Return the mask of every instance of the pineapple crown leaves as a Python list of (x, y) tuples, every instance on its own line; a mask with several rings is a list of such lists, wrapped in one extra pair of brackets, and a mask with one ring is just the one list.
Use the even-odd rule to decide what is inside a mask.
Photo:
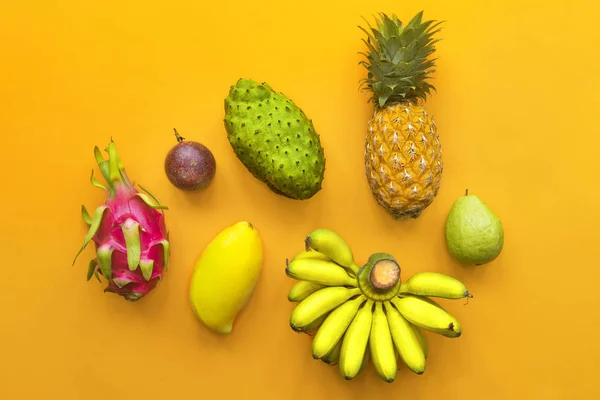
[(368, 37), (363, 40), (369, 52), (360, 52), (367, 60), (362, 60), (359, 64), (365, 67), (368, 73), (366, 78), (361, 80), (360, 88), (373, 94), (369, 100), (374, 103), (375, 107), (384, 107), (389, 104), (414, 99), (424, 99), (436, 88), (427, 81), (435, 71), (435, 58), (429, 58), (435, 52), (435, 44), (440, 40), (434, 39), (434, 35), (440, 31), (439, 25), (443, 22), (430, 21), (422, 21), (423, 10), (414, 16), (406, 25), (395, 15), (389, 16), (382, 12), (376, 20), (377, 27), (373, 27), (367, 22), (368, 29), (363, 27), (359, 27)]

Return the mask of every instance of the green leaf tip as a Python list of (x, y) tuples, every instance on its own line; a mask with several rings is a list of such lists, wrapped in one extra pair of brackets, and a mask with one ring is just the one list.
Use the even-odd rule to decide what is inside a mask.
[(108, 163), (109, 161), (109, 176), (110, 182), (115, 182), (123, 180), (121, 174), (119, 167), (118, 156), (116, 150), (115, 144), (111, 141), (107, 149), (109, 156)]
[(95, 234), (99, 228), (104, 212), (108, 207), (104, 205), (98, 207), (95, 211), (94, 216), (91, 222), (90, 227), (85, 237), (82, 245), (75, 257), (72, 265), (74, 265), (78, 257), (88, 244)]
[(134, 292), (132, 293), (128, 293), (124, 295), (124, 297), (127, 301), (134, 302), (139, 300), (143, 297), (143, 293), (138, 292)]
[(112, 277), (112, 254), (114, 250), (110, 245), (106, 244), (99, 247), (97, 253), (100, 269), (104, 277), (109, 281)]
[(140, 266), (142, 273), (143, 276), (146, 281), (150, 280), (152, 274), (154, 261), (152, 260), (141, 260), (140, 262)]
[(161, 209), (168, 209), (167, 207), (161, 208), (163, 207), (160, 202), (158, 198), (151, 192), (146, 188), (140, 184), (138, 184), (139, 187), (150, 196), (152, 197), (152, 198)]
[(93, 276), (97, 266), (98, 265), (96, 260), (95, 259), (91, 259), (89, 264), (87, 274), (87, 281), (89, 281), (92, 277)]
[(132, 282), (131, 280), (125, 278), (119, 279), (121, 278), (114, 278), (113, 281), (119, 288), (123, 288), (126, 285)]
[(163, 206), (154, 201), (151, 197), (144, 193), (137, 193), (136, 195), (141, 198), (144, 202), (144, 203), (153, 208), (156, 209), (168, 210), (168, 206)]
[(93, 168), (91, 174), (90, 178), (90, 182), (91, 182), (93, 186), (97, 187), (105, 191), (109, 190), (108, 189), (108, 188), (97, 180), (94, 176), (94, 172)]
[(106, 163), (107, 182), (112, 186), (118, 182), (124, 182), (130, 184), (129, 180), (126, 176), (123, 165), (116, 149), (116, 146), (112, 138), (109, 144), (105, 149), (108, 154), (108, 160), (104, 162)]
[(124, 222), (122, 229), (126, 243), (127, 253), (128, 267), (130, 271), (135, 271), (138, 266), (140, 262), (141, 248), (140, 242), (139, 223), (135, 222), (133, 219), (129, 218)]
[(94, 149), (94, 154), (96, 161), (99, 165), (105, 161), (98, 146), (95, 146)]
[(109, 168), (108, 161), (103, 158), (99, 148), (96, 145), (94, 148), (94, 153), (96, 161), (104, 178), (107, 182), (111, 182), (109, 180)]
[(168, 239), (167, 240), (163, 239), (157, 244), (161, 244), (163, 247), (164, 262), (165, 266), (165, 271), (168, 271), (169, 266), (170, 250), (170, 245)]
[(89, 214), (85, 206), (83, 205), (82, 204), (81, 209), (82, 217), (85, 223), (89, 225), (91, 225), (92, 221), (92, 219)]

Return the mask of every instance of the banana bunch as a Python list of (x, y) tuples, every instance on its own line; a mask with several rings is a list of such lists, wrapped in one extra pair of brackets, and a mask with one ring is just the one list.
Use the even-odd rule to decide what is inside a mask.
[(459, 321), (430, 297), (457, 299), (473, 297), (462, 283), (446, 275), (430, 272), (417, 273), (402, 283), (400, 266), (392, 255), (385, 253), (374, 253), (363, 267), (359, 267), (355, 262), (353, 253), (347, 242), (334, 231), (327, 229), (316, 229), (305, 238), (305, 249), (286, 262), (286, 275), (296, 281), (288, 293), (288, 301), (297, 303), (290, 316), (290, 326), (294, 331), (309, 334), (312, 338), (312, 357), (331, 365), (337, 365), (342, 376), (348, 380), (355, 378), (371, 360), (378, 375), (386, 382), (393, 382), (401, 362), (417, 374), (424, 374), (428, 352), (428, 345), (424, 330), (452, 338), (458, 338), (463, 333)]

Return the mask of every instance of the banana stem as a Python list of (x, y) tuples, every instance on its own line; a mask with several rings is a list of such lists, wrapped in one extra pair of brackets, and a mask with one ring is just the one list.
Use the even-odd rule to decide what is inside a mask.
[(398, 282), (400, 278), (400, 267), (394, 260), (388, 259), (381, 259), (373, 267), (370, 274), (369, 279), (373, 287), (378, 290), (386, 290), (395, 286)]
[(359, 270), (360, 272), (360, 267), (354, 263), (348, 268), (355, 274), (353, 275), (358, 276)]

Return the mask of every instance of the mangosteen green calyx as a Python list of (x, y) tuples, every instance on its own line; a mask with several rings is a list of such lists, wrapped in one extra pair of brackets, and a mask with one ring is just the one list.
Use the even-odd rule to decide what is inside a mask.
[(212, 153), (207, 147), (200, 143), (193, 141), (186, 141), (184, 137), (180, 136), (176, 129), (174, 130), (178, 143), (170, 149), (165, 159), (165, 171), (168, 178), (171, 183), (178, 188), (185, 191), (195, 191), (206, 188), (212, 181), (216, 172), (216, 162)]

